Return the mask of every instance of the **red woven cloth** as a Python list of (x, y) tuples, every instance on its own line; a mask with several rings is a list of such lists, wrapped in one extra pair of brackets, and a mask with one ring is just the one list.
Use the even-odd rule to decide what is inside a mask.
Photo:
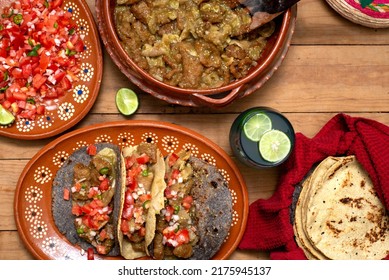
[(292, 224), (290, 222), (290, 207), (295, 186), (301, 181), (314, 164), (319, 162), (329, 156), (355, 155), (357, 159), (369, 174), (381, 200), (389, 210), (389, 127), (376, 121), (364, 118), (354, 117), (344, 114), (338, 114), (331, 119), (319, 132), (316, 136), (310, 139), (300, 133), (296, 133), (295, 147), (292, 154), (282, 167), (281, 176), (276, 191), (272, 197), (266, 200), (260, 199), (250, 204), (248, 222), (244, 235), (239, 245), (239, 249), (246, 249), (270, 251), (270, 259), (306, 259), (305, 255), (295, 242)]

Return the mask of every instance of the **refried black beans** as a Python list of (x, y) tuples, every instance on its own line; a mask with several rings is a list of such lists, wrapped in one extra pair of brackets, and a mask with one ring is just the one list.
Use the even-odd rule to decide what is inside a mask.
[(251, 22), (251, 17), (247, 9), (242, 8), (233, 0), (228, 1), (222, 0), (118, 0), (115, 9), (115, 21), (116, 29), (123, 47), (133, 61), (156, 79), (169, 85), (190, 89), (209, 89), (226, 85), (247, 75), (250, 68), (256, 64), (266, 44), (267, 39), (274, 31), (275, 26), (274, 22), (270, 22), (250, 33), (245, 33)]

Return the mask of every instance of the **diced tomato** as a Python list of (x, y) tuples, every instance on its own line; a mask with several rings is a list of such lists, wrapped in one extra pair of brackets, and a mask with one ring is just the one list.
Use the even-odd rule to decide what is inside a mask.
[(11, 71), (11, 75), (16, 79), (24, 78), (23, 77), (23, 72), (21, 68), (13, 68)]
[(98, 253), (103, 255), (107, 254), (107, 250), (106, 246), (102, 245), (98, 245), (97, 244), (96, 249)]
[(165, 188), (164, 194), (165, 198), (170, 199), (174, 197), (174, 195), (169, 187)]
[(28, 79), (32, 74), (32, 68), (31, 64), (26, 64), (22, 66), (22, 76), (23, 78)]
[(135, 156), (130, 156), (132, 157), (126, 157), (125, 160), (125, 164), (126, 170), (128, 170), (132, 167), (136, 160)]
[(193, 197), (189, 195), (189, 196), (184, 197), (181, 203), (183, 207), (187, 210), (191, 208), (193, 201)]
[(50, 6), (53, 10), (54, 9), (61, 6), (63, 4), (63, 0), (52, 0), (54, 1), (50, 2)]
[(82, 40), (78, 40), (74, 45), (74, 50), (78, 52), (82, 52), (84, 49), (84, 44)]
[(25, 87), (25, 86), (27, 82), (27, 81), (24, 77), (23, 79), (23, 74), (22, 72), (22, 77), (20, 78), (15, 78), (14, 81), (13, 85), (17, 85), (20, 88)]
[(27, 56), (25, 58), (24, 56), (20, 58), (19, 62), (19, 66), (22, 67), (26, 65), (31, 65), (32, 61), (32, 58)]
[(33, 77), (33, 81), (32, 83), (35, 89), (39, 89), (46, 81), (48, 79), (40, 74), (37, 74)]
[(99, 190), (103, 191), (107, 191), (108, 190), (110, 186), (109, 184), (109, 180), (110, 179), (106, 178), (102, 181), (101, 182), (99, 186)]
[(92, 213), (93, 209), (90, 205), (91, 204), (86, 204), (80, 207), (81, 208), (81, 212), (84, 214), (88, 214), (88, 215)]
[(128, 176), (126, 178), (126, 187), (127, 187), (132, 191), (134, 191), (137, 185), (137, 180), (136, 182), (135, 176), (134, 176), (131, 174), (127, 174)]
[(177, 154), (173, 153), (169, 156), (168, 163), (168, 164), (171, 168), (173, 166), (178, 159), (179, 157)]
[(139, 201), (143, 203), (144, 202), (148, 200), (151, 200), (151, 194), (144, 194), (139, 196)]
[(64, 200), (67, 200), (67, 202), (70, 198), (70, 192), (68, 188), (64, 188), (64, 192), (63, 196)]
[(20, 118), (27, 119), (34, 119), (36, 114), (36, 112), (34, 111), (22, 111), (21, 112), (20, 111), (18, 115)]
[(91, 207), (95, 209), (97, 208), (101, 208), (104, 207), (104, 203), (102, 201), (98, 199), (94, 199), (90, 204)]
[(50, 56), (47, 55), (46, 52), (43, 52), (40, 56), (39, 62), (39, 66), (41, 71), (41, 73), (45, 72), (50, 62)]
[(88, 146), (87, 149), (87, 154), (92, 156), (96, 155), (97, 151), (97, 147), (94, 145), (92, 144)]
[(133, 216), (134, 211), (134, 207), (133, 205), (129, 205), (129, 206), (124, 208), (122, 214), (122, 218), (126, 220), (130, 220)]
[(16, 100), (24, 100), (24, 102), (27, 98), (27, 95), (25, 93), (19, 92), (15, 92), (14, 91), (13, 96)]
[(175, 237), (175, 241), (179, 242), (178, 243), (178, 245), (180, 245), (184, 244), (189, 243), (190, 239), (188, 230), (186, 229), (181, 229), (179, 230), (178, 230)]
[(44, 115), (45, 113), (45, 106), (43, 105), (38, 105), (37, 108), (37, 114), (40, 115)]
[(94, 252), (93, 248), (88, 248), (87, 251), (87, 260), (94, 260)]
[(96, 190), (96, 188), (90, 188), (88, 194), (88, 198), (93, 198), (99, 194), (99, 192), (100, 191)]
[(81, 205), (80, 207), (78, 204), (74, 204), (72, 208), (72, 213), (73, 215), (80, 216), (82, 213)]
[(167, 205), (165, 208), (166, 212), (165, 215), (165, 219), (168, 223), (170, 221), (173, 215), (174, 211), (174, 209), (171, 205)]
[(177, 169), (174, 169), (171, 174), (171, 179), (175, 180), (176, 179), (179, 177), (180, 173), (181, 172)]
[(80, 182), (76, 182), (74, 186), (76, 192), (80, 192), (81, 188), (82, 187)]
[(125, 202), (124, 200), (125, 205), (133, 205), (134, 203), (134, 198), (133, 198), (131, 190), (130, 189), (126, 191), (125, 196)]
[(82, 217), (82, 221), (84, 225), (85, 225), (89, 228), (93, 230), (97, 230), (99, 227), (99, 221), (95, 219), (93, 219), (93, 217), (89, 215), (86, 215)]
[(8, 50), (10, 43), (10, 42), (9, 38), (5, 37), (4, 38), (3, 37), (1, 41), (2, 43), (0, 45), (0, 57), (6, 58), (8, 54), (7, 48)]
[(80, 39), (78, 34), (72, 34), (74, 35), (70, 36), (70, 38), (69, 42), (74, 46)]
[(72, 85), (69, 79), (65, 76), (61, 79), (60, 84), (61, 89), (63, 89), (65, 91), (70, 90), (72, 87)]
[(55, 81), (56, 79), (56, 83), (57, 83), (61, 82), (64, 77), (65, 77), (66, 73), (63, 71), (58, 71), (54, 76)]
[(149, 162), (150, 161), (150, 157), (146, 154), (145, 153), (143, 154), (136, 159), (136, 161), (140, 164), (145, 164)]
[[(46, 99), (55, 99), (59, 97), (59, 91), (57, 90), (51, 89), (53, 88), (48, 88), (47, 87), (45, 84), (43, 86), (42, 84), (41, 92), (41, 93), (44, 92), (44, 97), (45, 95)], [(45, 87), (46, 87), (46, 88), (44, 91), (42, 88)]]
[(121, 225), (120, 228), (123, 233), (126, 234), (129, 232), (129, 226), (127, 220), (122, 219), (121, 221)]
[[(55, 42), (51, 39), (51, 36), (46, 36), (48, 35), (44, 33), (40, 35), (38, 40), (45, 49), (50, 49), (55, 46)], [(43, 24), (42, 25), (39, 29), (43, 29), (42, 30), (45, 28)]]
[(135, 177), (139, 175), (142, 171), (142, 167), (139, 165), (135, 165), (137, 166), (133, 166), (131, 169), (127, 170), (127, 176), (130, 177)]
[(104, 229), (102, 229), (99, 234), (99, 240), (102, 241), (103, 241), (108, 238), (108, 234), (106, 230)]
[(6, 109), (9, 109), (11, 106), (11, 102), (8, 100), (6, 100), (2, 102), (2, 106)]

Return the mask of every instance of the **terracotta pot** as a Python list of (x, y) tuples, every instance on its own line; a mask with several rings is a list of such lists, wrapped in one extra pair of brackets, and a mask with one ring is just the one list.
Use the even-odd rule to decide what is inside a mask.
[(103, 42), (108, 53), (119, 68), (129, 79), (133, 83), (142, 90), (156, 97), (169, 103), (187, 106), (204, 106), (217, 108), (226, 106), (237, 99), (249, 95), (262, 86), (272, 75), (279, 66), (287, 53), (294, 30), (297, 13), (297, 7), (296, 5), (281, 15), (276, 20), (276, 29), (273, 35), (269, 39), (264, 51), (256, 66), (251, 69), (246, 77), (235, 81), (227, 85), (218, 88), (202, 90), (196, 89), (185, 89), (169, 85), (157, 80), (137, 65), (127, 54), (121, 45), (114, 26), (114, 17), (113, 13), (116, 1), (114, 0), (96, 0), (96, 11), (98, 26)]

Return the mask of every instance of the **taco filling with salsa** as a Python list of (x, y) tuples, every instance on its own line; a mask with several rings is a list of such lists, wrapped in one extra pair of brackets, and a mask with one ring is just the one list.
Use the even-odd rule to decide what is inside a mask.
[(78, 150), (73, 153), (57, 173), (53, 186), (53, 214), (55, 222), (61, 233), (65, 234), (69, 241), (75, 244), (79, 244), (83, 249), (89, 249), (91, 244), (99, 255), (118, 255), (117, 249), (113, 250), (116, 246), (116, 236), (117, 214), (118, 200), (117, 189), (121, 186), (120, 169), (120, 152), (118, 148), (110, 144), (98, 144), (85, 147)]
[(163, 201), (163, 197), (156, 194), (163, 192), (165, 185), (163, 178), (164, 173), (163, 158), (155, 144), (145, 143), (139, 144), (141, 145), (124, 148), (122, 153), (123, 159), (123, 178), (124, 185), (121, 191), (122, 200), (118, 230), (119, 242), (122, 256), (127, 259), (132, 259), (145, 256), (148, 243), (153, 239), (155, 228), (152, 217), (148, 213), (151, 207), (153, 208), (152, 213), (159, 211), (162, 207), (161, 203), (156, 203), (158, 200)]
[(219, 249), (228, 234), (232, 219), (232, 204), (231, 195), (224, 179), (216, 167), (191, 155), (190, 151), (183, 150), (178, 153), (173, 153), (167, 156), (165, 162), (165, 179), (167, 186), (164, 192), (164, 200), (165, 206), (157, 217), (156, 231), (151, 250), (152, 257), (156, 259), (210, 259)]

